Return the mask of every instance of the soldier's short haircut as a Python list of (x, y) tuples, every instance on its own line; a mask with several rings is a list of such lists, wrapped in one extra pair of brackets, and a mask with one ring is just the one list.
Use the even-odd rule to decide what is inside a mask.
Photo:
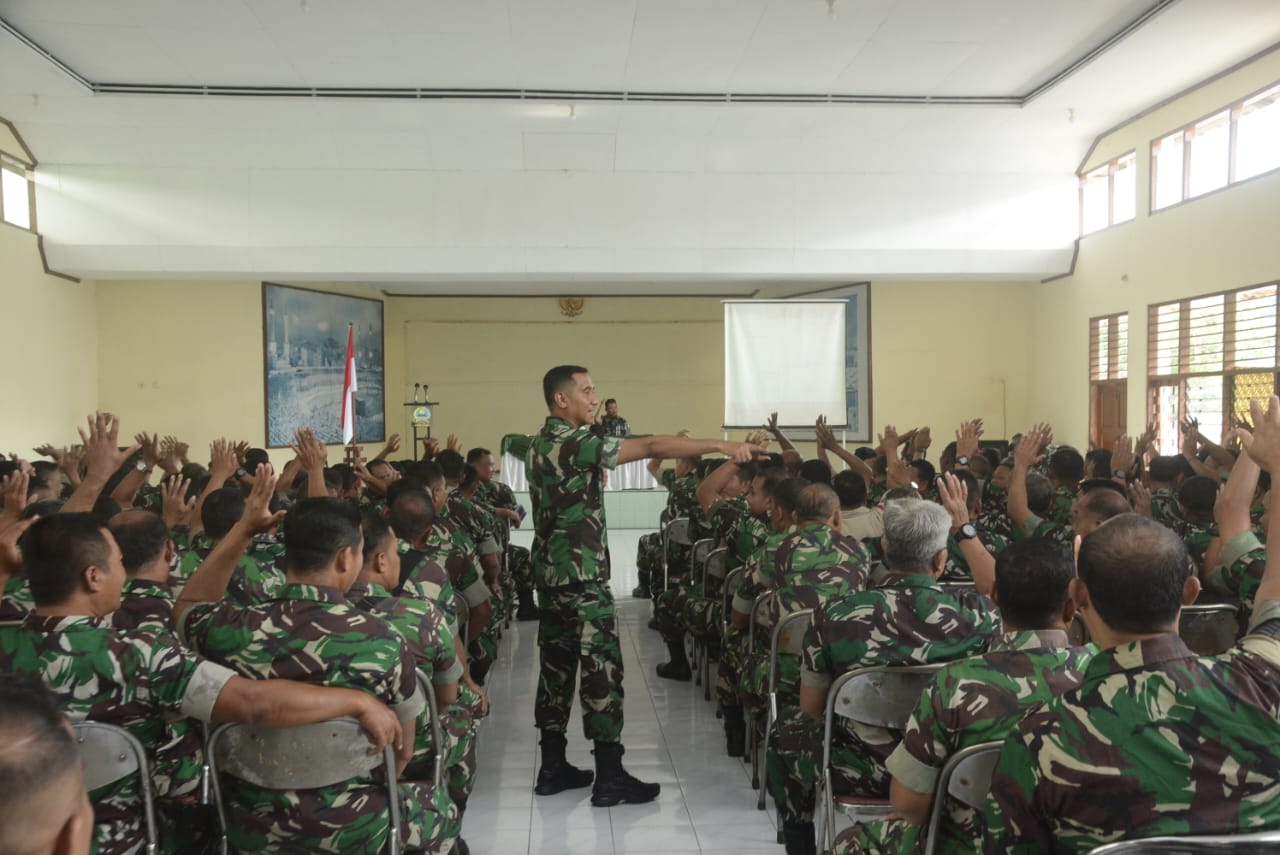
[(874, 475), (879, 476), (886, 475), (888, 466), (887, 458), (883, 455), (878, 455), (872, 459), (872, 461), (870, 465)]
[(810, 483), (801, 477), (787, 477), (778, 482), (771, 495), (776, 505), (785, 511), (794, 514), (798, 508), (799, 492)]
[[(387, 489), (385, 498), (388, 509), (400, 495), (410, 492), (427, 493), (428, 489), (426, 485), (412, 476), (406, 476), (391, 483)], [(443, 476), (439, 476), (439, 483), (443, 483)]]
[(937, 475), (935, 467), (927, 460), (920, 459), (911, 461), (909, 465), (914, 471), (915, 475), (914, 479), (921, 490), (926, 490), (933, 482)]
[(554, 396), (558, 392), (567, 390), (575, 385), (573, 378), (575, 374), (585, 374), (589, 373), (587, 368), (576, 365), (559, 365), (546, 372), (543, 379), (543, 388), (545, 403), (549, 408), (554, 406)]
[(1084, 459), (1076, 449), (1070, 446), (1064, 445), (1056, 449), (1050, 456), (1048, 462), (1048, 472), (1060, 482), (1078, 482), (1084, 475)]
[(1189, 477), (1194, 474), (1186, 460), (1180, 455), (1161, 455), (1152, 459), (1148, 468), (1151, 479), (1162, 484), (1171, 484), (1180, 476)]
[(1028, 472), (1026, 476), (1026, 491), (1028, 508), (1034, 514), (1043, 518), (1047, 517), (1051, 509), (1054, 496), (1054, 488), (1052, 482), (1044, 476), (1036, 472)]
[(437, 454), (435, 460), (447, 480), (453, 482), (458, 481), (462, 478), (466, 461), (459, 453), (450, 449), (444, 449)]
[(612, 404), (616, 405), (618, 401), (614, 398), (608, 398), (604, 403), (606, 408)]
[(995, 587), (1002, 617), (1006, 624), (1026, 630), (1047, 629), (1059, 622), (1069, 595), (1069, 585), (1075, 574), (1071, 553), (1066, 548), (1047, 538), (1035, 537), (1011, 544), (997, 556), (995, 567)]
[(762, 463), (758, 467), (753, 480), (762, 479), (761, 488), (767, 495), (772, 496), (778, 484), (788, 477), (784, 467), (770, 463)]
[(1087, 468), (1091, 468), (1094, 478), (1110, 478), (1112, 474), (1111, 470), (1112, 450), (1100, 448), (1089, 451), (1085, 457)]
[(829, 464), (819, 459), (813, 459), (802, 462), (798, 474), (810, 482), (830, 485), (832, 480), (832, 469)]
[(367, 564), (375, 555), (385, 548), (388, 540), (395, 537), (391, 527), (376, 511), (368, 510), (361, 515), (361, 527), (364, 539), (362, 556), (363, 562)]
[(916, 572), (931, 572), (931, 563), (934, 556), (946, 547), (951, 521), (949, 513), (938, 504), (920, 499), (900, 499), (885, 504), (884, 516), (885, 562), (888, 569)]
[(65, 787), (83, 787), (79, 753), (74, 739), (53, 695), (39, 681), (0, 678), (0, 852), (21, 854), (29, 851), (31, 832), (29, 824), (32, 814), (40, 815), (39, 805), (46, 800), (63, 799), (71, 806)]
[(466, 463), (476, 464), (482, 457), (493, 454), (490, 450), (482, 447), (477, 447), (469, 450), (466, 456)]
[(306, 574), (322, 571), (328, 568), (341, 550), (361, 546), (360, 513), (352, 504), (341, 499), (329, 497), (301, 499), (291, 507), (283, 523), (284, 563), (287, 571)]
[(244, 513), (245, 503), (244, 495), (238, 487), (226, 486), (211, 493), (206, 497), (201, 509), (201, 521), (206, 535), (215, 540), (219, 540), (226, 536)]
[(990, 447), (982, 447), (979, 451), (979, 455), (987, 460), (993, 469), (1000, 465), (1002, 458), (1000, 452), (996, 448)]
[(414, 463), (409, 469), (407, 477), (414, 480), (427, 487), (432, 488), (442, 485), (446, 479), (439, 465), (435, 461), (423, 460)]
[(982, 485), (973, 472), (962, 469), (953, 470), (952, 474), (964, 484), (967, 492), (967, 502), (970, 510), (981, 504), (982, 496)]
[(814, 483), (806, 486), (798, 492), (796, 514), (798, 522), (805, 523), (825, 522), (831, 519), (840, 509), (840, 502), (836, 493), (830, 486), (820, 483)]
[(757, 467), (755, 463), (750, 461), (736, 464), (736, 477), (744, 483), (748, 483), (755, 478), (757, 471)]
[(874, 460), (878, 455), (877, 450), (867, 446), (860, 446), (854, 449), (854, 455), (859, 459), (863, 461)]
[(1187, 551), (1183, 540), (1171, 529), (1153, 520), (1133, 513), (1117, 516), (1083, 538), (1077, 564), (1079, 576), (1088, 589), (1091, 605), (1109, 628), (1120, 632), (1144, 634), (1168, 631), (1181, 609), (1183, 588), (1189, 572)]
[(1211, 477), (1198, 475), (1187, 479), (1180, 487), (1178, 491), (1179, 502), (1185, 508), (1199, 514), (1212, 514), (1219, 487), (1219, 482)]
[(1102, 521), (1106, 521), (1133, 511), (1129, 501), (1122, 493), (1104, 488), (1098, 488), (1085, 493), (1078, 500), (1080, 510)]
[(995, 466), (986, 455), (979, 454), (970, 459), (969, 470), (977, 477), (981, 479), (989, 478)]
[(903, 486), (888, 490), (883, 497), (883, 501), (886, 505), (890, 502), (906, 499), (918, 499), (922, 498), (920, 492), (916, 489), (910, 486)]
[(411, 542), (415, 542), (425, 535), (435, 520), (435, 505), (430, 495), (424, 491), (409, 489), (394, 498), (389, 507), (388, 523), (399, 538)]
[(858, 474), (850, 470), (845, 470), (835, 475), (831, 483), (842, 508), (849, 509), (860, 507), (865, 503), (867, 496), (867, 488), (866, 481)]
[(1122, 497), (1127, 498), (1127, 494), (1122, 486), (1114, 480), (1107, 478), (1089, 478), (1081, 481), (1077, 487), (1077, 495), (1083, 496), (1096, 491), (1105, 491), (1112, 492)]
[(66, 601), (79, 587), (85, 569), (92, 565), (105, 567), (110, 557), (110, 548), (104, 526), (94, 515), (86, 513), (60, 513), (37, 521), (20, 537), (19, 546), (31, 594), (37, 606), (57, 605)]
[(165, 547), (169, 540), (169, 531), (162, 518), (155, 513), (141, 510), (124, 511), (112, 519), (108, 527), (121, 550), (123, 564), (127, 574), (132, 577), (148, 563), (163, 555)]

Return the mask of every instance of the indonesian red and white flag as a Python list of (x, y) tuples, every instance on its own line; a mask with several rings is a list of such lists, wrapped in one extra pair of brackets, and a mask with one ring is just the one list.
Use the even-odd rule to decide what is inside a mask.
[(341, 424), (342, 432), (342, 443), (347, 444), (353, 441), (355, 430), (354, 394), (358, 389), (355, 359), (354, 336), (353, 326), (349, 325), (342, 398)]

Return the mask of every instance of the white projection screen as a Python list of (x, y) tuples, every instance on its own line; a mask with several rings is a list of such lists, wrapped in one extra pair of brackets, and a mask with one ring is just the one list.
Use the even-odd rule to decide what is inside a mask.
[(725, 428), (758, 428), (776, 409), (781, 427), (812, 427), (820, 414), (826, 415), (833, 428), (846, 425), (845, 343), (846, 323), (846, 301), (752, 300), (724, 302), (725, 352)]

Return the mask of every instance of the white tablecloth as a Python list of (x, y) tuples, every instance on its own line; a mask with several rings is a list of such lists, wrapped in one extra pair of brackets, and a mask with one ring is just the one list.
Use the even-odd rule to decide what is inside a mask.
[[(606, 491), (637, 490), (650, 490), (659, 489), (659, 484), (649, 473), (646, 467), (647, 460), (640, 460), (623, 464), (608, 472)], [(500, 480), (517, 492), (527, 492), (528, 487), (526, 470), (523, 461), (510, 454), (502, 454)]]

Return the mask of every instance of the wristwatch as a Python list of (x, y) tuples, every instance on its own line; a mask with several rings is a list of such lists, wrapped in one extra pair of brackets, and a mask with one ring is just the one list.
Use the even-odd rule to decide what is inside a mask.
[(960, 527), (953, 537), (957, 543), (977, 537), (978, 533), (975, 527), (970, 523), (966, 523)]
[(153, 469), (142, 460), (138, 460), (135, 465), (136, 471), (144, 473), (148, 473)]
[(1113, 478), (1123, 479), (1127, 480), (1129, 476), (1128, 472), (1122, 469), (1114, 469), (1113, 472)]
[(955, 464), (958, 466), (968, 466), (970, 462), (970, 458), (965, 455), (960, 455), (955, 458)]

